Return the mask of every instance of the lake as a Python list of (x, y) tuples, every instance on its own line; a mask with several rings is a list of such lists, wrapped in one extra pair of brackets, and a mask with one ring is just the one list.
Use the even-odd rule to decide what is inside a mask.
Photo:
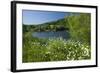
[(45, 39), (43, 38), (54, 38), (57, 37), (55, 38), (62, 37), (64, 39), (68, 39), (69, 38), (69, 34), (68, 31), (48, 31), (44, 32), (33, 32), (32, 35), (34, 37), (41, 38)]

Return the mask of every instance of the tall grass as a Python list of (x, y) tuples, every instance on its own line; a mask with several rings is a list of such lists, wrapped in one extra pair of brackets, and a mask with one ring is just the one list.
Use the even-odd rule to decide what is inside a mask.
[(40, 39), (27, 36), (25, 38), (24, 36), (23, 42), (24, 40), (23, 44), (24, 42), (23, 47), (23, 62), (39, 62), (54, 61), (58, 61), (73, 60), (83, 60), (90, 59), (91, 57), (91, 51), (90, 47), (88, 43), (86, 43), (79, 41), (71, 39), (67, 40), (61, 39), (63, 38), (59, 38), (45, 39), (47, 40), (43, 39)]

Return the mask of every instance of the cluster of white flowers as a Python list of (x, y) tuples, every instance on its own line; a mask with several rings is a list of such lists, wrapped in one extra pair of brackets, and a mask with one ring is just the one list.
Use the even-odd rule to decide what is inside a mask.
[(91, 54), (91, 51), (89, 50), (91, 50), (89, 45), (85, 43), (80, 42), (82, 41), (72, 40), (73, 39), (66, 40), (60, 37), (61, 38), (49, 38), (46, 42), (45, 44), (41, 44), (41, 42), (33, 42), (32, 44), (39, 48), (43, 48), (44, 49), (45, 47), (45, 53), (44, 51), (45, 56), (52, 58), (50, 59), (55, 59), (55, 58), (59, 59), (63, 57), (66, 59), (64, 60), (81, 60), (85, 58), (90, 58)]

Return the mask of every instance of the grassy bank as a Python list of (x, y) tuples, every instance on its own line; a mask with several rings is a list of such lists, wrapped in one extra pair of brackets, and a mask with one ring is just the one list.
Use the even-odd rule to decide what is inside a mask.
[(67, 41), (61, 38), (44, 39), (33, 38), (33, 37), (29, 35), (32, 33), (26, 33), (25, 35), (24, 33), (23, 41), (24, 45), (23, 43), (23, 62), (41, 62), (45, 61), (43, 62), (48, 61), (60, 61), (64, 60), (62, 61), (69, 60), (83, 60), (90, 59), (91, 57), (91, 52), (89, 51), (91, 51), (90, 47), (88, 43), (84, 43), (76, 40), (71, 39), (67, 40)]

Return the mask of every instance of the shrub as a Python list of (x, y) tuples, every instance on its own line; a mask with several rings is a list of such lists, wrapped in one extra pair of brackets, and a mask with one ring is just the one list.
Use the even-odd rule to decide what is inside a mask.
[(72, 15), (65, 18), (66, 22), (66, 26), (68, 26), (70, 34), (72, 38), (80, 40), (86, 42), (90, 43), (91, 37), (91, 15), (88, 13), (79, 13), (76, 15), (77, 14), (72, 14)]

